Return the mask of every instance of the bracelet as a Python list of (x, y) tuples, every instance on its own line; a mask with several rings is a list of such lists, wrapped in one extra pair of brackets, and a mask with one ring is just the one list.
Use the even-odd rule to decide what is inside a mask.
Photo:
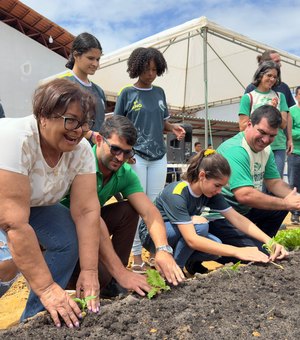
[(94, 132), (93, 130), (89, 138), (87, 139), (91, 142), (93, 142)]

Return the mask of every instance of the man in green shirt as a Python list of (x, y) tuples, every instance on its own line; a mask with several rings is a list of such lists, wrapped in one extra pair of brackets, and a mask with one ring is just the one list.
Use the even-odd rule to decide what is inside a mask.
[[(145, 276), (134, 273), (126, 269), (138, 221), (138, 216), (142, 217), (146, 224), (157, 249), (155, 259), (156, 267), (166, 278), (169, 282), (175, 285), (182, 281), (184, 275), (174, 260), (169, 250), (164, 223), (159, 212), (143, 191), (138, 176), (131, 168), (127, 161), (134, 156), (133, 146), (136, 142), (137, 136), (136, 129), (128, 118), (121, 116), (113, 116), (105, 121), (102, 125), (99, 132), (96, 136), (96, 143), (93, 148), (96, 163), (97, 175), (97, 187), (98, 195), (101, 206), (101, 232), (99, 258), (99, 275), (102, 297), (113, 297), (127, 289), (136, 291), (139, 295), (144, 295), (144, 291), (149, 291), (150, 287), (146, 281)], [(124, 201), (103, 205), (118, 192), (122, 194)], [(68, 206), (68, 196), (61, 202)]]
[[(216, 151), (222, 155), (227, 159), (231, 167), (231, 176), (227, 185), (223, 188), (222, 193), (226, 199), (235, 209), (253, 222), (262, 230), (271, 237), (275, 235), (289, 210), (300, 210), (300, 196), (298, 196), (295, 189), (293, 190), (281, 179), (276, 166), (273, 153), (270, 146), (277, 134), (281, 121), (281, 114), (277, 109), (270, 105), (263, 105), (253, 112), (245, 130), (221, 144)], [(227, 220), (217, 220), (210, 223), (210, 232), (222, 240), (222, 242), (236, 246), (257, 246), (262, 250), (262, 244), (255, 241), (231, 226)], [(263, 183), (273, 196), (261, 192)]]

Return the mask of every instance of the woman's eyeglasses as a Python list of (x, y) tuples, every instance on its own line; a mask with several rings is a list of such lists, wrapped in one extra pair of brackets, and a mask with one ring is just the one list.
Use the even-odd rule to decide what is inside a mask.
[(83, 121), (83, 122), (71, 117), (67, 117), (62, 115), (58, 117), (55, 118), (63, 118), (64, 120), (64, 127), (65, 129), (70, 131), (78, 129), (80, 126), (82, 130), (84, 132), (90, 131), (89, 130), (92, 128), (94, 124), (94, 120)]
[(117, 156), (123, 153), (124, 159), (129, 159), (133, 157), (135, 153), (135, 150), (133, 149), (128, 150), (124, 150), (118, 146), (110, 144), (106, 138), (102, 137), (106, 144), (109, 146), (111, 154), (115, 156)]

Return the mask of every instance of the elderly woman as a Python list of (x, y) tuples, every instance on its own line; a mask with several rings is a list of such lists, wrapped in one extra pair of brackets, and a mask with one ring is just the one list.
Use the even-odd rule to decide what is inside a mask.
[[(89, 302), (89, 308), (95, 312), (99, 310), (98, 256), (100, 221), (99, 217), (100, 209), (96, 191), (95, 163), (90, 145), (83, 136), (92, 126), (95, 107), (93, 98), (76, 84), (64, 79), (56, 79), (36, 89), (33, 100), (33, 115), (22, 118), (5, 118), (0, 120), (0, 198), (2, 207), (0, 213), (0, 293), (5, 291), (12, 281), (17, 267), (29, 282), (31, 290), (22, 320), (32, 316), (46, 308), (57, 326), (61, 326), (59, 314), (69, 327), (79, 326), (80, 310), (76, 304), (63, 289), (67, 285), (79, 256), (81, 270), (77, 283), (77, 295), (98, 297)], [(70, 190), (71, 200), (70, 210), (59, 203), (62, 197)]]

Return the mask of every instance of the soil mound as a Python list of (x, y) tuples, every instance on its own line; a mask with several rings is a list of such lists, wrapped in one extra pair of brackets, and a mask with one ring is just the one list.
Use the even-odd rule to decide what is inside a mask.
[(263, 265), (252, 264), (247, 266), (239, 267), (236, 272), (229, 269), (220, 269), (207, 275), (200, 275), (190, 280), (151, 300), (134, 295), (130, 295), (124, 299), (115, 301), (103, 300), (101, 306), (101, 311), (99, 315), (89, 314), (85, 317), (79, 329), (69, 329), (64, 326), (60, 329), (56, 328), (48, 314), (39, 315), (25, 323), (5, 331), (0, 332), (1, 339), (98, 339), (102, 338), (123, 340), (146, 339), (250, 339), (257, 337), (264, 339), (283, 339), (292, 340), (300, 338), (300, 290), (299, 286), (300, 278), (300, 252), (290, 254), (290, 258), (282, 262), (283, 270), (271, 264)]

